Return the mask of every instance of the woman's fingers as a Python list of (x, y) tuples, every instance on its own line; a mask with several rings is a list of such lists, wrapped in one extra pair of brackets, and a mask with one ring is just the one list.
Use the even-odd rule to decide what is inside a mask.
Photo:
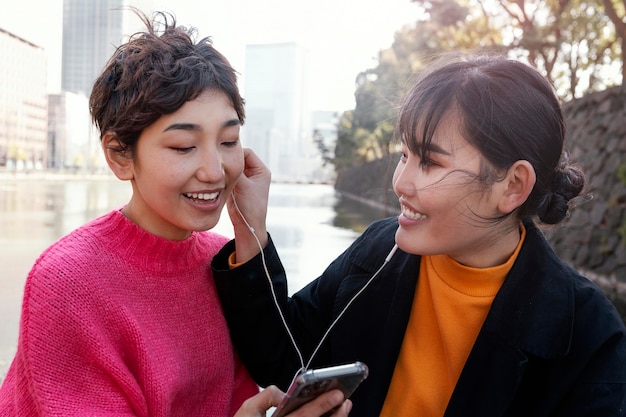
[[(333, 390), (323, 394), (290, 413), (286, 417), (319, 417), (332, 410), (332, 417), (347, 417), (351, 409), (352, 404), (349, 400), (345, 400), (342, 392), (338, 390)], [(245, 401), (234, 417), (265, 417), (267, 410), (280, 404), (285, 394), (273, 385), (268, 387), (256, 395)]]

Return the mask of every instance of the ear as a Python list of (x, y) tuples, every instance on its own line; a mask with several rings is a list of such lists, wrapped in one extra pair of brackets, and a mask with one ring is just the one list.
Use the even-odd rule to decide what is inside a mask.
[(532, 191), (536, 181), (536, 174), (531, 164), (525, 160), (517, 160), (509, 169), (505, 178), (501, 183), (504, 189), (499, 199), (498, 210), (503, 214), (507, 214), (513, 211), (524, 203)]
[(107, 132), (102, 138), (101, 145), (108, 165), (119, 180), (132, 180), (134, 177), (134, 167), (133, 160), (128, 151), (124, 150), (115, 133), (111, 132)]

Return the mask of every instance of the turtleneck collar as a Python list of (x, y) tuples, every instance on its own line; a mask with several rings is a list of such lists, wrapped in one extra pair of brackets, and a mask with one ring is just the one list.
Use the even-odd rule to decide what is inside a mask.
[(495, 296), (513, 265), (520, 251), (526, 235), (526, 231), (523, 225), (520, 225), (520, 239), (514, 251), (505, 263), (491, 267), (485, 268), (477, 268), (471, 267), (461, 264), (447, 255), (441, 255), (425, 256), (424, 260), (430, 263), (433, 270), (439, 278), (452, 288), (459, 292), (469, 296), (484, 297), (484, 296), (491, 297)]
[(169, 240), (149, 233), (132, 222), (122, 214), (120, 210), (114, 210), (91, 222), (86, 228), (94, 233), (108, 249), (116, 253), (126, 261), (144, 270), (170, 273), (174, 274), (183, 269), (196, 266), (206, 258), (206, 248), (198, 244), (200, 237), (200, 232), (193, 232), (187, 239), (180, 241)]

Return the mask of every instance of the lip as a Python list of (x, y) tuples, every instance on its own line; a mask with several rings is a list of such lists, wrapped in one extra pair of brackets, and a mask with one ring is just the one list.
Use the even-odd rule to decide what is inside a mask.
[(218, 198), (221, 191), (222, 190), (202, 190), (204, 191), (185, 192), (184, 191), (183, 196), (189, 198), (209, 201)]
[(428, 216), (404, 201), (405, 200), (400, 199), (401, 208), (401, 212), (399, 216), (399, 221), (401, 221), (401, 224), (407, 225), (412, 224), (424, 222), (428, 219)]
[(182, 193), (182, 197), (192, 206), (197, 209), (204, 211), (211, 211), (221, 207), (222, 198), (223, 192), (223, 188), (218, 190), (203, 190), (199, 191), (187, 192)]

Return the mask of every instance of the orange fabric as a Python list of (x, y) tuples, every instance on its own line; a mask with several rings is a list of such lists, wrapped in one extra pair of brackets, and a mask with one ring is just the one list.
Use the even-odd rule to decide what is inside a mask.
[(488, 268), (473, 268), (462, 265), (445, 255), (427, 256), (422, 257), (416, 295), (402, 346), (383, 408), (381, 417), (400, 417), (404, 416), (439, 417), (443, 415), (465, 363), (495, 297), (518, 255), (525, 236), (525, 230), (522, 226), (520, 243), (505, 264)]
[(241, 263), (237, 263), (236, 260), (236, 252), (232, 252), (230, 256), (229, 254), (228, 261), (229, 270), (237, 267), (243, 264), (243, 262)]

